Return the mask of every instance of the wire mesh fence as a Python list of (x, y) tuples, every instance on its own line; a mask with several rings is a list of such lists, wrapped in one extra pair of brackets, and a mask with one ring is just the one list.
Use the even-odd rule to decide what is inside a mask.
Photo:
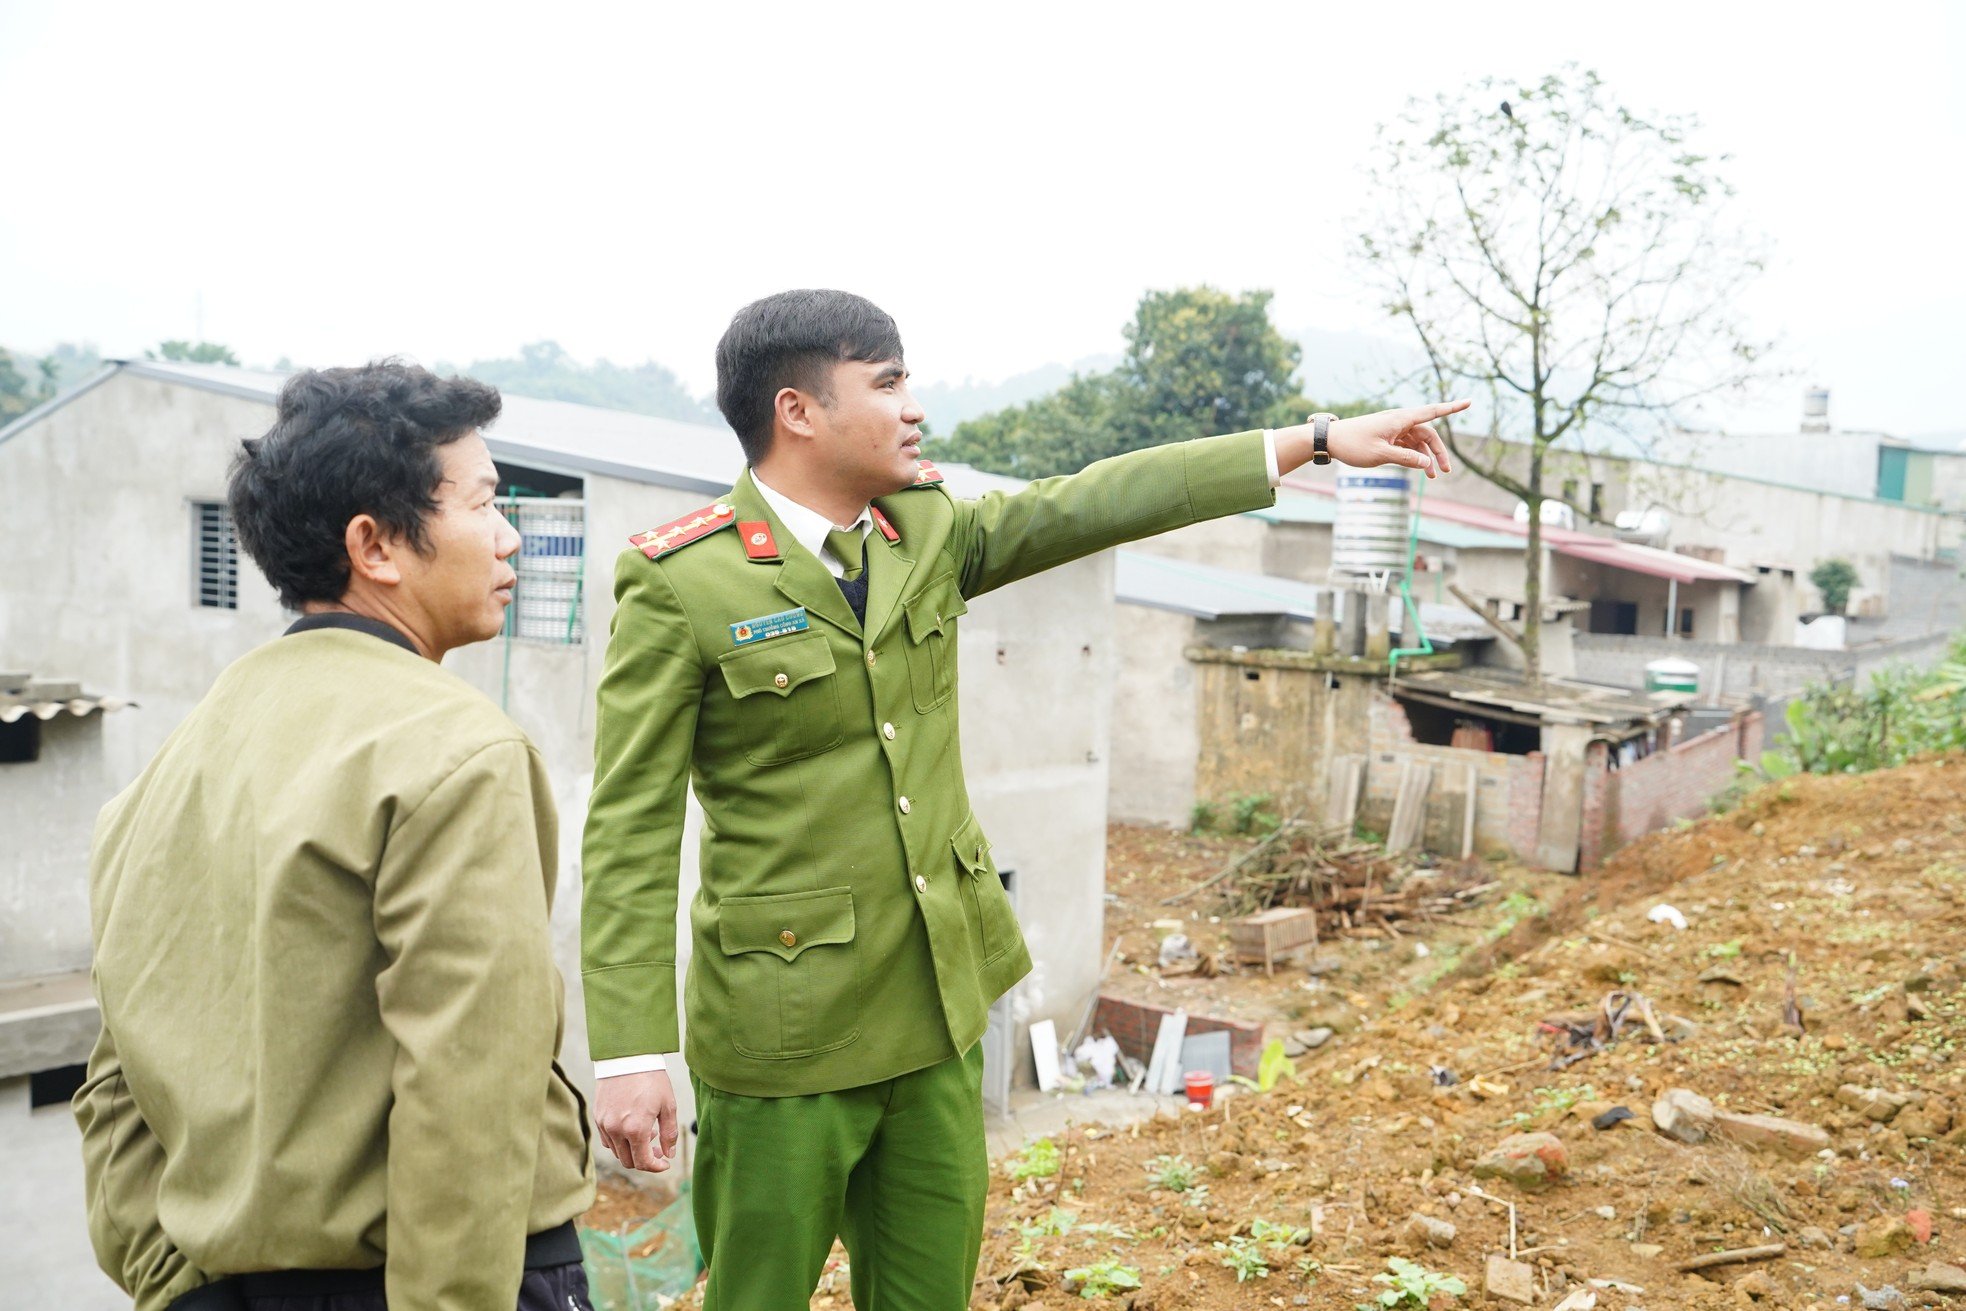
[(585, 503), (581, 500), (558, 498), (510, 497), (499, 499), (500, 509), (519, 531), (523, 545), (512, 563), (519, 577), (506, 620), (506, 636), (519, 640), (561, 645), (577, 645), (584, 641), (584, 609), (582, 591), (585, 538)]

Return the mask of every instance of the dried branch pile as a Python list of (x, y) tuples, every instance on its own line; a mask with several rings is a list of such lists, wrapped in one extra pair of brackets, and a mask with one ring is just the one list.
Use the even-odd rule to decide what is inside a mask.
[(1348, 834), (1333, 834), (1325, 826), (1290, 819), (1208, 880), (1166, 899), (1163, 904), (1179, 904), (1211, 890), (1216, 900), (1213, 909), (1227, 919), (1281, 906), (1308, 907), (1318, 911), (1320, 933), (1375, 932), (1400, 937), (1397, 922), (1430, 918), (1462, 909), (1497, 884), (1484, 880), (1476, 868), (1420, 868), (1406, 857), (1389, 855), (1382, 847), (1353, 840)]

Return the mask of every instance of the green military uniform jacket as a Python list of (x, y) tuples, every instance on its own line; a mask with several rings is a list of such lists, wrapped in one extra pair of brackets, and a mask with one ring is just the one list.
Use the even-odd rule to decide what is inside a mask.
[[(984, 1034), (989, 1005), (1028, 971), (1031, 961), (964, 783), (957, 718), (957, 626), (968, 598), (1126, 541), (1273, 503), (1262, 433), (1251, 432), (1132, 452), (1012, 493), (956, 500), (926, 468), (922, 484), (875, 501), (877, 531), (868, 533), (866, 624), (860, 624), (823, 563), (789, 537), (746, 473), (724, 500), (664, 531), (645, 534), (616, 561), (614, 619), (599, 694), (596, 773), (583, 844), (583, 978), (592, 1056), (603, 1059), (678, 1049), (674, 942), (686, 787), (692, 783), (705, 814), (687, 991), (687, 1060), (693, 1074), (725, 1092), (774, 1097), (837, 1090), (895, 1077), (966, 1050)], [(746, 621), (794, 612), (777, 626)]]
[(595, 1189), (584, 1106), (557, 1065), (564, 991), (550, 951), (549, 912), (557, 861), (556, 819), (545, 769), (521, 731), (481, 694), (434, 663), (368, 632), (329, 629), (285, 635), (235, 662), (98, 822), (91, 869), (94, 975), (104, 1026), (74, 1106), (82, 1131), (89, 1229), (102, 1268), (147, 1311), (222, 1276), (263, 1270), (383, 1267), (390, 1306), (486, 1311), (515, 1305), (526, 1236), (559, 1226), (588, 1207)]

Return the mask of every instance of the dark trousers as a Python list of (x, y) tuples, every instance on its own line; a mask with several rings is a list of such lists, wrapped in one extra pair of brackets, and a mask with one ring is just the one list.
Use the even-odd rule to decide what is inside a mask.
[[(176, 1299), (167, 1311), (388, 1311), (382, 1268), (359, 1270), (300, 1270), (234, 1275), (200, 1287)], [(593, 1311), (575, 1226), (569, 1222), (527, 1238), (525, 1264), (514, 1311)]]
[[(515, 1311), (592, 1311), (584, 1268), (579, 1262), (524, 1271)], [(276, 1293), (259, 1296), (249, 1282), (241, 1291), (240, 1305), (247, 1311), (389, 1311), (384, 1294), (376, 1290), (353, 1292), (304, 1294)]]

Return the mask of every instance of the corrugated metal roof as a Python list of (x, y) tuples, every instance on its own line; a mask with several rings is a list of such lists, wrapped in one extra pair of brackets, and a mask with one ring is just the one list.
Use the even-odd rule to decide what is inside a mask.
[[(745, 466), (740, 445), (727, 427), (690, 423), (569, 402), (533, 398), (504, 392), (501, 416), (484, 435), (493, 459), (574, 475), (589, 473), (714, 495), (729, 489)], [(138, 376), (179, 383), (272, 404), (290, 374), (222, 366), (145, 360), (119, 362), (116, 367)], [(1026, 484), (958, 464), (938, 465), (952, 493), (971, 498), (993, 489), (1016, 489)]]
[(83, 693), (79, 684), (65, 681), (37, 681), (24, 674), (0, 674), (0, 724), (11, 724), (31, 716), (44, 722), (64, 713), (80, 718), (98, 710), (105, 713), (134, 706), (135, 702), (124, 697), (91, 695)]
[(1610, 727), (1654, 724), (1692, 704), (1690, 695), (1665, 692), (1646, 694), (1622, 688), (1573, 680), (1546, 678), (1532, 690), (1518, 675), (1503, 670), (1483, 669), (1479, 670), (1427, 671), (1401, 676), (1395, 695), (1415, 695), (1424, 699), (1471, 707), (1487, 706), (1536, 717), (1546, 723), (1566, 723)]
[[(1419, 540), (1432, 544), (1461, 549), (1521, 549), (1522, 541), (1520, 537), (1465, 526), (1422, 514), (1419, 526)], [(1249, 512), (1249, 516), (1273, 523), (1302, 523), (1326, 525), (1335, 523), (1338, 508), (1335, 499), (1302, 495), (1280, 496), (1274, 506)]]
[[(1122, 549), (1116, 552), (1115, 593), (1120, 603), (1141, 605), (1213, 620), (1228, 617), (1284, 616), (1304, 620), (1315, 619), (1318, 596), (1329, 591), (1336, 594), (1335, 617), (1342, 618), (1348, 592), (1261, 574), (1228, 569)], [(1421, 602), (1421, 625), (1429, 637), (1448, 642), (1490, 638), (1493, 631), (1477, 616), (1464, 608)], [(1403, 631), (1403, 613), (1396, 607), (1393, 631)]]
[[(1603, 537), (1544, 523), (1541, 537), (1551, 551), (1624, 570), (1688, 583), (1725, 581), (1751, 586), (1760, 580), (1758, 574), (1679, 553)], [(1428, 498), (1424, 503), (1430, 517), (1510, 538), (1519, 546), (1526, 541), (1528, 526), (1503, 513), (1463, 503)], [(1333, 488), (1287, 478), (1283, 484), (1291, 489), (1325, 497), (1336, 496)]]

